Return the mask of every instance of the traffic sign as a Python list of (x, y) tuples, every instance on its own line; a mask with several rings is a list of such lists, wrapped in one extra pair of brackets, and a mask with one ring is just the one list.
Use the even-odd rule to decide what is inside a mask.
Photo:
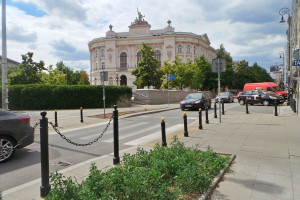
[(300, 66), (300, 60), (294, 60), (293, 62), (293, 66)]
[(169, 80), (174, 80), (175, 76), (173, 75), (169, 75)]
[(226, 59), (224, 58), (216, 58), (212, 60), (212, 72), (218, 72), (218, 67), (220, 72), (225, 72), (226, 70)]

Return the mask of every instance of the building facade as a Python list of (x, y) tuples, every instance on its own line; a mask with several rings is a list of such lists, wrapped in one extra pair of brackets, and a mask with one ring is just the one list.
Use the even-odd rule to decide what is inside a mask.
[[(169, 20), (167, 26), (163, 29), (155, 30), (151, 30), (151, 26), (148, 22), (144, 20), (144, 16), (138, 11), (138, 17), (130, 24), (128, 32), (115, 32), (112, 25), (109, 26), (109, 30), (106, 34), (106, 37), (96, 38), (89, 42), (88, 45), (90, 53), (90, 81), (92, 85), (98, 85), (102, 84), (107, 85), (123, 85), (132, 87), (133, 91), (137, 89), (133, 82), (135, 80), (135, 76), (131, 75), (131, 71), (136, 68), (141, 57), (141, 51), (142, 43), (145, 43), (149, 45), (154, 49), (155, 53), (154, 57), (159, 60), (161, 65), (166, 61), (172, 62), (177, 55), (184, 63), (200, 56), (204, 55), (207, 60), (211, 62), (216, 56), (216, 50), (210, 46), (210, 41), (207, 34), (199, 35), (189, 32), (175, 32), (175, 28), (171, 26), (171, 21)], [(105, 72), (107, 76), (104, 80), (100, 78), (100, 74)]]

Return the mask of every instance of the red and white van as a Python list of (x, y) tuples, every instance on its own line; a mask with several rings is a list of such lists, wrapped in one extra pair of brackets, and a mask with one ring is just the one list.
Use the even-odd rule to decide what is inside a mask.
[(244, 86), (244, 87), (243, 91), (252, 90), (261, 90), (272, 91), (283, 96), (286, 100), (287, 96), (287, 92), (281, 88), (275, 83), (271, 82), (262, 82), (260, 83), (246, 83)]

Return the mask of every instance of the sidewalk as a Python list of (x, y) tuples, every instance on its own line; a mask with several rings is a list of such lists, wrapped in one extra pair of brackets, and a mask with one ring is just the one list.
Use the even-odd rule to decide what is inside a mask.
[[(197, 123), (189, 128), (189, 137), (183, 137), (183, 131), (178, 132), (180, 140), (188, 146), (198, 144), (202, 150), (210, 146), (217, 152), (227, 154), (236, 154), (237, 157), (233, 166), (234, 173), (227, 174), (226, 178), (214, 192), (212, 196), (213, 200), (279, 200), (295, 200), (300, 199), (300, 134), (298, 134), (300, 128), (299, 117), (293, 113), (290, 107), (286, 106), (279, 106), (279, 116), (275, 116), (270, 114), (254, 113), (247, 114), (239, 112), (227, 111), (222, 117), (222, 124), (210, 114), (209, 124), (203, 123), (203, 130), (199, 130)], [(107, 166), (113, 166), (113, 153), (83, 162), (64, 169), (60, 171), (65, 176), (75, 176), (79, 182), (88, 176), (90, 164), (94, 162), (99, 169), (103, 169)], [(20, 186), (3, 192), (4, 200), (24, 200), (39, 199), (41, 181), (39, 179)], [(70, 110), (68, 111), (58, 111), (58, 121), (59, 129), (66, 128), (78, 128), (73, 125), (80, 121), (79, 110)], [(128, 116), (130, 112), (136, 110), (150, 112), (156, 112), (160, 110), (179, 108), (178, 104), (172, 104), (168, 105), (140, 105), (127, 108), (118, 108), (119, 112), (128, 112)], [(88, 109), (83, 111), (84, 115), (84, 123), (77, 126), (89, 126), (102, 120), (98, 118), (87, 117), (104, 112), (100, 110)], [(137, 147), (133, 147), (123, 152), (120, 152), (120, 157), (125, 153), (135, 153)], [(29, 112), (32, 118), (32, 122), (35, 122), (34, 118), (39, 119), (39, 112)], [(155, 141), (142, 147), (147, 150), (152, 148), (155, 143), (161, 141)], [(48, 112), (49, 121), (54, 122), (53, 117), (54, 117), (53, 110)], [(111, 113), (113, 109), (107, 109), (107, 113)], [(173, 134), (168, 137), (168, 145)]]

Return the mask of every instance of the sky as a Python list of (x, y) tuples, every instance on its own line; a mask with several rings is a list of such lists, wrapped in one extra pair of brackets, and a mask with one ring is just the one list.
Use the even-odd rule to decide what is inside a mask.
[(151, 30), (162, 29), (168, 25), (166, 21), (171, 20), (171, 24), (177, 32), (190, 32), (200, 35), (207, 34), (213, 48), (218, 49), (222, 44), (231, 55), (234, 61), (247, 60), (250, 66), (256, 62), (259, 66), (264, 67), (268, 70), (269, 66), (282, 64), (283, 60), (279, 58), (280, 52), (284, 51), (287, 41), (286, 32), (288, 24), (279, 24), (281, 17), (279, 10), (285, 6), (291, 10), (292, 0), (173, 0), (153, 0), (149, 1), (143, 0), (28, 0), (6, 0), (7, 49), (8, 58), (21, 62), (21, 55), (30, 52), (34, 53), (33, 59), (37, 62), (43, 60), (48, 68), (49, 64), (55, 66), (57, 62), (62, 61), (69, 67), (75, 70), (86, 70), (89, 74), (90, 68), (88, 42), (99, 37), (104, 37), (111, 23), (115, 32), (129, 32), (128, 27), (137, 16), (137, 8), (145, 16), (145, 20), (151, 25)]

